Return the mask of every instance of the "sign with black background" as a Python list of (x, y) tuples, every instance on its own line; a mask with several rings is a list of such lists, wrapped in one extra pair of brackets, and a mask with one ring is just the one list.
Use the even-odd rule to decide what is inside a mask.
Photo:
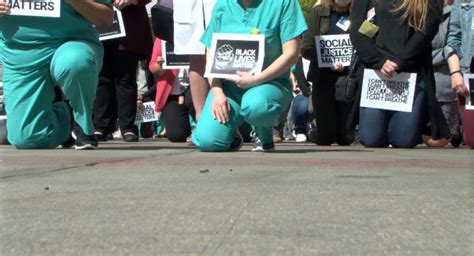
[(189, 68), (189, 55), (176, 55), (174, 52), (174, 44), (164, 41), (162, 41), (162, 54), (164, 59), (163, 68), (164, 69), (178, 69)]
[(209, 60), (206, 69), (205, 77), (226, 78), (230, 75), (235, 75), (237, 71), (246, 72), (253, 74), (257, 74), (262, 71), (265, 49), (264, 35), (225, 34), (217, 34), (216, 32), (213, 36)]
[(96, 29), (99, 35), (99, 39), (102, 41), (118, 38), (125, 37), (126, 35), (121, 11), (115, 8), (114, 7), (114, 12), (113, 23), (111, 27), (104, 28), (100, 28), (96, 27)]

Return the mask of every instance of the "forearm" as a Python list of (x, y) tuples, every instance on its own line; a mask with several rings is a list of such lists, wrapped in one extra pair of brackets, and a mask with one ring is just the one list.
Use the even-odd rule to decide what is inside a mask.
[(447, 59), (450, 72), (460, 71), (461, 67), (460, 66), (460, 59), (457, 54), (453, 54)]
[(295, 38), (287, 42), (283, 45), (283, 54), (278, 57), (273, 63), (260, 73), (261, 74), (256, 75), (259, 84), (261, 84), (279, 77), (286, 72), (288, 72), (291, 67), (298, 62), (299, 54), (298, 50), (300, 47), (300, 40)]
[(94, 2), (93, 0), (66, 0), (66, 4), (67, 3), (87, 20), (93, 24), (100, 27), (106, 27), (112, 25), (113, 17), (113, 12), (112, 5), (106, 5)]

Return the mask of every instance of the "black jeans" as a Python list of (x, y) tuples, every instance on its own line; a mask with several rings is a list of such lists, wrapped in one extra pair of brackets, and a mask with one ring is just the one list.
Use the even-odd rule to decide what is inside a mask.
[(94, 105), (94, 122), (96, 131), (107, 133), (114, 132), (116, 120), (118, 119), (118, 124), (122, 133), (131, 132), (137, 132), (135, 123), (137, 92), (137, 85), (136, 81), (137, 67), (140, 55), (131, 52), (119, 50), (119, 45), (117, 40), (103, 42), (105, 52), (104, 59), (104, 64), (99, 75), (99, 81), (96, 98)]
[(349, 117), (351, 110), (352, 103), (338, 102), (335, 98), (335, 83), (338, 77), (334, 75), (329, 75), (327, 76), (321, 77), (320, 81), (313, 83), (314, 89), (313, 88), (312, 99), (317, 129), (315, 143), (319, 145), (330, 145), (336, 142), (340, 145), (350, 145), (354, 140), (354, 127), (348, 127)]
[(167, 102), (163, 111), (163, 120), (166, 131), (167, 137), (171, 142), (185, 142), (187, 137), (191, 134), (191, 128), (189, 120), (190, 116), (195, 116), (194, 108), (192, 102), (189, 88), (184, 96), (185, 98), (184, 104), (179, 104), (179, 95), (169, 95)]

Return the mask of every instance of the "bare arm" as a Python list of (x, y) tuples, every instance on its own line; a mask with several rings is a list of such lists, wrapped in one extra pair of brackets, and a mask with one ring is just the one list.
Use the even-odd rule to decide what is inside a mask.
[(448, 59), (448, 63), (451, 74), (452, 89), (458, 94), (464, 96), (468, 96), (469, 94), (468, 90), (464, 84), (464, 79), (461, 71), (460, 64), (460, 59), (458, 55), (456, 54), (452, 54)]
[(93, 24), (99, 27), (106, 27), (112, 25), (113, 17), (113, 12), (112, 5), (106, 5), (97, 3), (93, 0), (66, 0), (67, 5), (68, 4), (75, 10), (80, 14), (87, 20)]

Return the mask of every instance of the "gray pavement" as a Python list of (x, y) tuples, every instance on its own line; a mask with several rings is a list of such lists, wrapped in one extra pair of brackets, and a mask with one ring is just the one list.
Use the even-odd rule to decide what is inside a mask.
[(366, 149), (359, 146), (349, 147), (320, 147), (310, 144), (278, 143), (276, 153), (252, 153), (248, 144), (238, 153), (202, 153), (185, 145), (153, 140), (145, 140), (134, 145), (115, 141), (103, 144), (98, 151), (52, 150), (36, 150), (18, 151), (6, 146), (0, 146), (0, 255), (474, 255), (474, 151), (466, 149)]

